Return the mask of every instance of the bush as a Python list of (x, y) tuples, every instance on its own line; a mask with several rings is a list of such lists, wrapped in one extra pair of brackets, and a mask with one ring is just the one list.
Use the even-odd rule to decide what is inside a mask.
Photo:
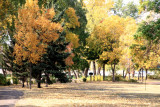
[(124, 82), (128, 82), (126, 79), (122, 79), (124, 80), (120, 80)]
[(0, 85), (6, 85), (6, 79), (3, 74), (0, 74)]
[(148, 75), (148, 78), (151, 79), (160, 79), (160, 77), (157, 75)]
[(83, 82), (86, 82), (87, 79), (85, 78), (83, 78)]
[(45, 77), (42, 77), (42, 78), (41, 82), (44, 83), (45, 83)]
[(11, 77), (11, 74), (7, 74), (6, 78), (7, 77)]
[(17, 78), (13, 78), (13, 84), (17, 84), (16, 85), (18, 84), (18, 79)]
[[(124, 80), (122, 76), (120, 75), (115, 75), (115, 81), (123, 81)], [(108, 76), (104, 78), (106, 79), (104, 80), (111, 81), (113, 80), (113, 76)]]
[(108, 81), (112, 81), (112, 76), (105, 76), (105, 80)]
[(55, 72), (54, 75), (56, 79), (57, 77), (59, 82), (60, 81), (61, 83), (65, 83), (70, 82), (72, 81), (68, 78), (67, 77), (66, 73), (60, 72)]
[(56, 79), (53, 75), (53, 77), (51, 77), (52, 84), (55, 83), (56, 83)]
[(115, 81), (122, 81), (123, 79), (124, 78), (120, 75), (116, 75), (115, 77)]
[(131, 79), (129, 80), (127, 81), (129, 82), (137, 82), (137, 80)]
[(9, 78), (6, 82), (6, 85), (11, 85), (10, 79)]

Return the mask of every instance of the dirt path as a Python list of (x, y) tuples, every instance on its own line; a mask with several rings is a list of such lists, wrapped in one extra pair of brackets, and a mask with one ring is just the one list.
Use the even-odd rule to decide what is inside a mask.
[(8, 87), (0, 87), (0, 107), (14, 107), (16, 102), (20, 97), (21, 96), (23, 95), (23, 92), (21, 91), (14, 90)]

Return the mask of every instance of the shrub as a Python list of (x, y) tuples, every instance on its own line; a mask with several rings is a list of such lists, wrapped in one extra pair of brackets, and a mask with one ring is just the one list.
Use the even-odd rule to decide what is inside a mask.
[(151, 79), (160, 79), (159, 75), (148, 75), (148, 78)]
[(85, 78), (83, 78), (83, 82), (86, 82), (88, 80)]
[(67, 77), (66, 73), (60, 72), (54, 72), (55, 79), (56, 78), (58, 78), (58, 82), (59, 80), (61, 83), (65, 83), (70, 82), (72, 81), (68, 78)]
[(6, 79), (3, 74), (0, 74), (0, 85), (6, 85)]
[(112, 81), (112, 76), (105, 76), (105, 80), (108, 81)]
[(13, 84), (18, 84), (18, 79), (17, 78), (13, 78)]
[(7, 77), (11, 77), (11, 74), (7, 74), (6, 78)]
[(120, 75), (116, 75), (115, 77), (115, 81), (119, 81), (123, 80), (122, 76)]
[[(123, 81), (124, 80), (122, 76), (120, 75), (115, 75), (115, 81)], [(108, 76), (104, 78), (106, 79), (104, 80), (111, 81), (112, 81), (113, 77), (114, 76)]]
[(7, 79), (6, 84), (7, 85), (11, 85), (10, 79)]
[(42, 78), (41, 82), (44, 83), (45, 83), (45, 77), (42, 77)]
[(56, 83), (56, 79), (51, 80), (53, 85), (54, 82), (55, 83)]
[(120, 80), (124, 82), (128, 82), (126, 79), (122, 79), (124, 80)]
[(129, 82), (137, 82), (137, 80), (131, 79), (129, 80), (127, 81)]

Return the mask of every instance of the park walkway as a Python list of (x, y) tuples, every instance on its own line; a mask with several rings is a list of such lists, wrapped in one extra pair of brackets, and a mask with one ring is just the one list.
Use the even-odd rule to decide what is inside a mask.
[(0, 107), (14, 107), (16, 102), (20, 97), (21, 95), (22, 97), (23, 93), (22, 91), (18, 91), (10, 88), (8, 87), (0, 87)]

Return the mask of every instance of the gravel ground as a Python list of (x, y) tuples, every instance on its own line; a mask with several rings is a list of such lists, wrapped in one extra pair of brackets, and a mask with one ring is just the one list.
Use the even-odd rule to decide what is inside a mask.
[(37, 89), (35, 85), (31, 90), (24, 88), (15, 87), (13, 88), (17, 90), (21, 90), (24, 92), (24, 96), (16, 103), (16, 106), (21, 107), (50, 107), (65, 107), (63, 106), (70, 107), (85, 107), (83, 106), (90, 107), (149, 107), (160, 107), (160, 85), (150, 84), (154, 82), (151, 82), (146, 85), (146, 89), (145, 91), (145, 86), (144, 84), (136, 83), (114, 82), (94, 82), (90, 83), (72, 83), (62, 84), (58, 83), (51, 85), (48, 86), (50, 87), (44, 87), (40, 89)]

